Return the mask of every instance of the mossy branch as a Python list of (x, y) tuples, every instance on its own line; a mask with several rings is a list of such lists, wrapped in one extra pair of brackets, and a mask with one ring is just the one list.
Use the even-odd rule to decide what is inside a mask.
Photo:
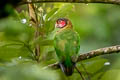
[(115, 4), (120, 5), (120, 0), (34, 0), (26, 1), (28, 0), (24, 0), (20, 2), (20, 4), (24, 4), (33, 3), (44, 3), (55, 2), (59, 2), (72, 3), (98, 3), (111, 4)]
[[(89, 52), (85, 53), (83, 53), (78, 57), (77, 62), (81, 62), (80, 61), (88, 59), (93, 58), (97, 56), (108, 54), (112, 54), (120, 52), (120, 45), (116, 45), (116, 46), (107, 47), (98, 49), (97, 50), (93, 50)], [(48, 65), (49, 66), (44, 67), (44, 69), (47, 68), (51, 68), (55, 69), (59, 68), (58, 62), (56, 62), (56, 63)]]

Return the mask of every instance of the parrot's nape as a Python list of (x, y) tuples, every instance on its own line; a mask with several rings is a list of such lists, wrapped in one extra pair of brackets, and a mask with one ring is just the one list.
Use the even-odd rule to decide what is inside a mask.
[(61, 69), (66, 75), (67, 76), (71, 76), (74, 70), (76, 61), (78, 56), (78, 54), (80, 47), (80, 39), (78, 33), (73, 30), (73, 27), (71, 21), (65, 18), (61, 18), (56, 21), (55, 28), (59, 28), (60, 29), (56, 32), (54, 40), (54, 45), (57, 57), (58, 57), (59, 63)]

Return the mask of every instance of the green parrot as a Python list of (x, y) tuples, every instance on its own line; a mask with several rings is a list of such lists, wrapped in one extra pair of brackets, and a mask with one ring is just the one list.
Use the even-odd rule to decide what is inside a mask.
[(71, 21), (65, 18), (61, 18), (57, 20), (55, 26), (55, 28), (58, 28), (58, 30), (55, 35), (54, 41), (54, 45), (57, 57), (58, 57), (59, 63), (61, 69), (65, 74), (67, 76), (71, 76), (74, 70), (76, 61), (77, 61), (78, 54), (80, 47), (80, 38), (77, 32), (73, 30), (73, 27)]

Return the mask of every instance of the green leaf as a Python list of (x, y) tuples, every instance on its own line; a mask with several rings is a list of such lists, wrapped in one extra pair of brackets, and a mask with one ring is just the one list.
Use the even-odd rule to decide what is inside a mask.
[(100, 73), (96, 73), (92, 78), (91, 76), (91, 80), (99, 80), (100, 78), (103, 73), (104, 72), (98, 72)]
[(44, 26), (45, 24), (44, 28), (44, 32), (47, 34), (48, 34), (52, 31), (54, 30), (55, 25), (54, 21), (50, 20), (49, 21), (45, 21), (45, 22)]
[(25, 11), (23, 9), (20, 13), (16, 11), (15, 10), (15, 15), (11, 17), (14, 18), (16, 20), (21, 21), (22, 19), (26, 19), (28, 23), (30, 19), (28, 12), (29, 11)]
[(21, 64), (9, 67), (7, 67), (0, 72), (0, 73), (3, 72), (5, 73), (2, 73), (2, 77), (0, 77), (0, 79), (3, 78), (2, 80), (5, 80), (3, 79), (8, 80), (58, 80), (59, 78), (56, 72), (50, 70), (46, 70), (42, 69), (42, 67), (38, 65), (32, 64), (33, 63), (29, 64)]
[(10, 61), (14, 58), (20, 58), (18, 57), (26, 58), (30, 57), (32, 55), (29, 50), (28, 50), (26, 46), (25, 47), (23, 43), (18, 43), (20, 42), (16, 43), (18, 42), (14, 43), (9, 43), (5, 42), (5, 44), (4, 42), (2, 46), (0, 46), (0, 60), (1, 62)]
[(31, 40), (33, 37), (33, 33), (34, 35), (33, 31), (34, 33), (33, 28), (30, 27), (25, 24), (23, 24), (14, 20), (9, 18), (10, 19), (4, 19), (0, 21), (0, 32), (4, 34), (1, 35), (5, 36), (1, 38), (4, 40), (16, 40), (23, 41), (23, 42)]
[(49, 13), (46, 14), (45, 21), (48, 21), (51, 16), (59, 9), (57, 8), (52, 9)]
[(72, 10), (73, 6), (72, 4), (68, 3), (69, 4), (65, 4), (60, 8), (48, 19), (53, 20), (54, 20), (60, 17), (65, 17), (69, 12), (70, 11)]
[(39, 42), (39, 44), (43, 46), (53, 46), (53, 40), (50, 40), (46, 39)]
[(101, 80), (120, 80), (120, 69), (111, 69), (113, 70), (109, 70), (106, 72), (105, 73), (102, 77)]
[[(104, 63), (107, 62), (107, 59), (102, 58), (98, 57), (96, 57), (89, 60), (86, 60), (82, 62), (85, 67), (87, 70), (87, 72), (93, 74), (99, 70), (103, 67), (104, 67)], [(81, 67), (82, 70), (84, 71), (84, 70), (81, 65), (82, 64), (78, 63), (78, 66)]]
[(40, 46), (53, 46), (53, 40), (45, 39), (40, 36), (41, 37), (39, 37), (31, 42), (31, 45), (33, 49), (38, 43)]

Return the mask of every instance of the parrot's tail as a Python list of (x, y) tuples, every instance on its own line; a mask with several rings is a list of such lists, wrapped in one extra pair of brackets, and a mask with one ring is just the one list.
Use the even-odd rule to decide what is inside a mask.
[(65, 74), (67, 76), (71, 76), (73, 72), (75, 67), (75, 63), (72, 64), (74, 65), (67, 67), (69, 66), (65, 66), (63, 63), (59, 63), (61, 69)]

